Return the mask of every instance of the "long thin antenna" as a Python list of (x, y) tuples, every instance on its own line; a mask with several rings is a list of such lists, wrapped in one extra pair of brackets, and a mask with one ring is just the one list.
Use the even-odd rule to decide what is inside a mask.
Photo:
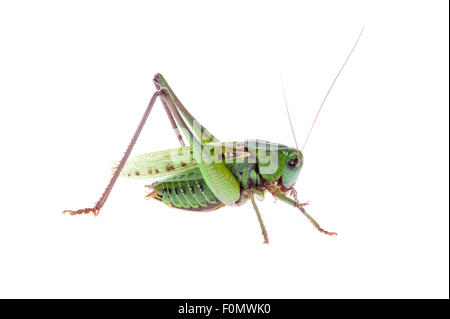
[(283, 80), (281, 77), (281, 81), (283, 92), (284, 100), (287, 113), (291, 129), (294, 139), (298, 155), (298, 160), (296, 165), (298, 166), (300, 163), (300, 152), (298, 146), (298, 144), (296, 138), (295, 133), (291, 119), (288, 107), (287, 100), (285, 92), (284, 83), (283, 85)]
[(364, 30), (364, 26), (360, 32), (358, 37), (354, 45), (340, 69), (333, 81), (326, 94), (315, 117), (304, 144), (302, 148), (302, 153), (309, 139), (318, 117), (323, 107), (326, 100), (330, 93), (330, 92), (339, 76), (342, 71), (350, 58), (358, 43), (361, 37)]

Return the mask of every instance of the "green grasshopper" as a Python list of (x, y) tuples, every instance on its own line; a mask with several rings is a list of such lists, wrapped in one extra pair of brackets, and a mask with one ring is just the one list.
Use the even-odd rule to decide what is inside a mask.
[[(156, 74), (153, 80), (157, 90), (153, 95), (128, 147), (121, 160), (113, 165), (113, 175), (103, 194), (94, 207), (75, 210), (62, 211), (72, 215), (93, 213), (96, 217), (105, 203), (118, 177), (153, 180), (152, 184), (146, 185), (150, 190), (146, 197), (157, 200), (171, 207), (191, 211), (211, 211), (226, 206), (239, 206), (250, 200), (259, 222), (265, 244), (269, 242), (266, 228), (254, 197), (263, 198), (265, 193), (269, 193), (275, 198), (293, 207), (297, 208), (310, 220), (317, 230), (328, 235), (338, 235), (324, 230), (303, 208), (308, 203), (300, 203), (297, 198), (297, 193), (294, 187), (303, 165), (303, 153), (299, 149), (295, 139), (295, 148), (276, 143), (258, 140), (247, 140), (243, 142), (221, 142), (192, 116), (177, 97), (165, 79), (161, 74)], [(181, 146), (178, 148), (139, 155), (128, 158), (155, 103), (159, 97)], [(362, 33), (362, 29), (359, 36), (323, 100), (306, 140), (305, 145), (309, 138), (311, 131), (329, 93), (356, 46)], [(292, 124), (286, 102), (286, 106), (292, 131)], [(182, 134), (189, 144), (187, 147)]]

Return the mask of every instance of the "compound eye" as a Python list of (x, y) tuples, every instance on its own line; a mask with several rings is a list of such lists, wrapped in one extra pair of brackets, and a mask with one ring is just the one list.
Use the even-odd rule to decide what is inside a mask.
[(289, 169), (294, 170), (296, 169), (298, 160), (297, 158), (295, 159), (289, 160), (287, 164), (289, 168)]

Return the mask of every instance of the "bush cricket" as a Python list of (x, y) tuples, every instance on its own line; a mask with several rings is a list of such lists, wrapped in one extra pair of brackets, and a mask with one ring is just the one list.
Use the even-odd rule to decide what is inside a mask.
[[(335, 82), (351, 56), (362, 34), (362, 29), (355, 43), (328, 90), (319, 108), (302, 149), (298, 148), (285, 96), (285, 104), (296, 147), (289, 147), (282, 144), (259, 140), (246, 140), (242, 142), (221, 142), (192, 116), (175, 94), (165, 79), (161, 74), (156, 74), (153, 79), (156, 89), (134, 134), (121, 160), (115, 163), (112, 176), (104, 192), (94, 207), (75, 210), (62, 211), (72, 215), (93, 213), (96, 217), (105, 203), (118, 177), (152, 180), (152, 184), (145, 186), (150, 189), (146, 197), (157, 200), (171, 207), (191, 211), (211, 211), (226, 206), (239, 206), (250, 200), (256, 214), (263, 235), (264, 243), (269, 244), (267, 231), (254, 197), (262, 199), (265, 193), (269, 193), (276, 199), (300, 210), (309, 221), (321, 232), (328, 235), (337, 235), (337, 233), (326, 231), (308, 214), (304, 208), (307, 204), (298, 201), (296, 191), (294, 187), (303, 164), (303, 151), (324, 104)], [(178, 148), (133, 156), (128, 158), (155, 103), (159, 97), (180, 144)]]

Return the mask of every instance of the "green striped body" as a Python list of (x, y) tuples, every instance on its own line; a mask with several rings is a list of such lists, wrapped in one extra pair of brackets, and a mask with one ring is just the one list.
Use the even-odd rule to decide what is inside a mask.
[[(127, 161), (120, 175), (122, 177), (137, 179), (149, 179), (154, 181), (150, 187), (153, 191), (148, 195), (174, 208), (197, 211), (208, 211), (223, 207), (225, 203), (220, 201), (208, 184), (194, 158), (192, 150), (188, 147), (179, 148), (134, 156)], [(220, 148), (214, 155), (230, 173), (230, 177), (235, 179), (240, 191), (238, 199), (233, 201), (232, 206), (240, 205), (248, 200), (248, 190), (264, 190), (270, 183), (274, 183), (280, 180), (285, 169), (285, 162), (289, 156), (296, 156), (297, 151), (280, 144), (256, 140), (249, 140), (244, 142), (218, 143), (205, 144)], [(273, 155), (267, 156), (267, 149), (276, 148), (275, 154), (277, 156), (270, 161), (267, 160)], [(272, 163), (274, 170), (268, 170), (268, 163)], [(177, 157), (183, 153), (183, 157)]]
[(219, 201), (213, 194), (206, 184), (203, 179), (198, 179), (196, 180), (192, 180), (173, 182), (162, 182), (154, 186), (154, 188), (158, 193), (152, 197), (168, 205), (175, 208), (198, 211), (208, 211), (216, 209), (225, 205)]
[[(214, 196), (214, 195), (202, 177), (199, 171), (192, 171), (180, 179), (180, 176), (173, 178), (169, 178), (164, 181), (158, 182), (152, 185), (152, 188), (157, 191), (152, 197), (172, 207), (182, 209), (196, 211), (209, 211), (217, 209), (225, 205)], [(230, 164), (226, 165), (239, 183), (241, 190), (249, 189), (261, 184), (261, 178), (257, 171), (257, 164), (238, 163), (236, 164)], [(247, 198), (241, 198), (238, 205), (245, 201)]]

